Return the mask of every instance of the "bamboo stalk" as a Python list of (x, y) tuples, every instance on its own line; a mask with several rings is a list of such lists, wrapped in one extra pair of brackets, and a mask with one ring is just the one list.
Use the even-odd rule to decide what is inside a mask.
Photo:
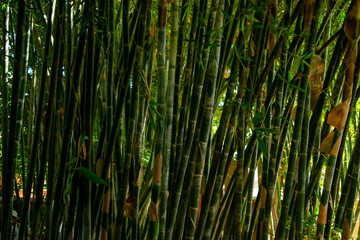
[[(203, 67), (205, 68), (196, 73), (199, 79), (195, 84), (192, 94), (191, 105), (190, 112), (192, 113), (189, 118), (187, 134), (186, 135), (185, 146), (182, 153), (180, 166), (178, 172), (176, 176), (177, 179), (174, 192), (170, 199), (171, 201), (169, 215), (170, 213), (169, 221), (167, 225), (166, 239), (172, 239), (173, 231), (177, 214), (182, 190), (187, 166), (188, 165), (189, 157), (194, 140), (194, 133), (196, 128), (200, 105), (202, 93), (203, 84), (205, 79), (206, 73), (209, 57), (209, 52), (204, 50), (202, 57)], [(208, 27), (208, 32), (212, 31), (214, 28), (216, 13), (215, 8), (211, 12), (207, 27)], [(208, 35), (205, 41), (206, 46), (206, 50), (210, 48), (207, 46), (210, 42), (210, 35)], [(214, 0), (211, 6), (216, 7), (218, 3), (218, 0)]]
[[(282, 230), (285, 228), (289, 212), (290, 202), (291, 204), (291, 198), (293, 187), (294, 173), (298, 151), (303, 119), (302, 116), (303, 116), (306, 97), (306, 94), (301, 91), (298, 94), (298, 103), (296, 112), (296, 116), (294, 128), (291, 143), (291, 148), (288, 162), (288, 166), (286, 180), (285, 184), (284, 197), (282, 204), (282, 208), (279, 223), (277, 227), (276, 238), (281, 239), (285, 239), (285, 231)], [(311, 34), (308, 40), (306, 47), (306, 52), (310, 53), (310, 57), (313, 51), (316, 37), (317, 23), (314, 19), (310, 29), (308, 29), (309, 33)], [(311, 57), (304, 60), (308, 63), (304, 68), (300, 84), (300, 89), (307, 89), (308, 82), (308, 78), (310, 69), (308, 66), (310, 66)], [(314, 9), (314, 17), (312, 18), (318, 19), (320, 11), (319, 11), (322, 0), (316, 1)]]
[(166, 105), (164, 139), (164, 151), (163, 168), (161, 177), (160, 210), (160, 216), (159, 235), (158, 239), (161, 240), (165, 239), (167, 209), (169, 188), (169, 179), (171, 150), (172, 136), (173, 121), (174, 99), (174, 91), (176, 67), (176, 58), (178, 38), (178, 0), (173, 0), (171, 4), (171, 26), (170, 45), (169, 62), (168, 79), (166, 88)]
[(22, 84), (21, 79), (23, 61), (22, 56), (23, 38), (22, 33), (25, 15), (25, 0), (19, 0), (17, 10), (17, 23), (16, 28), (15, 51), (15, 59), (13, 67), (14, 71), (12, 87), (11, 101), (10, 122), (8, 136), (8, 142), (7, 144), (8, 152), (5, 160), (3, 157), (3, 164), (6, 168), (6, 173), (3, 180), (2, 203), (2, 236), (1, 234), (2, 239), (10, 239), (11, 220), (13, 205), (13, 194), (15, 170), (17, 157), (17, 153), (19, 142), (18, 138), (20, 131), (17, 120), (22, 121), (22, 116), (18, 116), (18, 105), (20, 97), (20, 89)]
[[(80, 82), (80, 74), (83, 57), (83, 53), (85, 46), (85, 32), (81, 33), (79, 38), (78, 45), (74, 70), (72, 77), (72, 82), (74, 91), (70, 91), (69, 98), (69, 104), (66, 108), (65, 120), (64, 125), (63, 142), (61, 150), (61, 159), (58, 171), (58, 179), (55, 190), (54, 205), (54, 213), (52, 223), (55, 226), (59, 226), (60, 218), (60, 210), (62, 202), (62, 197), (63, 189), (65, 178), (65, 165), (68, 159), (68, 151), (70, 143), (71, 135), (74, 124), (75, 116), (75, 112), (77, 104), (77, 93), (79, 88)], [(85, 1), (84, 14), (87, 15), (89, 6), (89, 1)], [(57, 234), (56, 228), (52, 232), (52, 237), (55, 238)], [(86, 27), (87, 21), (83, 17), (82, 26)]]
[[(164, 124), (163, 120), (158, 115), (156, 124), (157, 128), (155, 144), (155, 155), (153, 173), (153, 180), (151, 200), (150, 210), (149, 217), (150, 221), (149, 226), (149, 239), (157, 239), (158, 218), (158, 208), (160, 200), (159, 198), (160, 192), (160, 183), (163, 174), (167, 174), (167, 175), (163, 181), (168, 180), (168, 174), (164, 172), (169, 170), (167, 169), (163, 169), (162, 167), (164, 148)], [(158, 67), (157, 69), (158, 85), (157, 106), (157, 110), (160, 116), (163, 117), (165, 116), (165, 92), (166, 86), (165, 79), (166, 81), (165, 64), (166, 37), (167, 15), (167, 0), (159, 0), (158, 13), (158, 42), (157, 63)], [(167, 167), (168, 167), (168, 164), (163, 164)], [(166, 203), (165, 205), (164, 211), (166, 208)], [(163, 197), (167, 197), (166, 195)]]

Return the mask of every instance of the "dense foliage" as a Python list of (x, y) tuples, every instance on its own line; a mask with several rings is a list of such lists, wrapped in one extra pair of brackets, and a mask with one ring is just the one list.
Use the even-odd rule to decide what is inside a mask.
[(360, 24), (360, 0), (269, 0), (134, 0), (10, 1), (1, 1), (1, 144), (1, 239), (11, 239), (13, 222), (17, 222), (19, 239), (168, 239), (350, 239), (358, 236), (360, 207), (359, 203), (360, 123), (358, 110), (360, 57), (358, 51)]

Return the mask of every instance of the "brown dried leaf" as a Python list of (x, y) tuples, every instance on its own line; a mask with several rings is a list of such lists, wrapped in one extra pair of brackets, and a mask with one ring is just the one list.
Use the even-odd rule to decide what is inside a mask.
[(360, 19), (360, 1), (356, 1), (352, 8), (349, 12), (348, 14), (345, 18), (344, 25), (344, 31), (346, 35), (349, 40), (353, 40), (357, 39), (359, 35)]
[(342, 133), (336, 141), (334, 145), (331, 150), (330, 154), (334, 156), (337, 156), (338, 153), (340, 148), (342, 136)]
[(323, 240), (324, 238), (324, 236), (320, 233), (316, 236), (316, 240)]
[(227, 174), (224, 181), (225, 189), (227, 189), (229, 183), (237, 167), (237, 162), (231, 162), (230, 165), (229, 170), (228, 168)]
[(310, 62), (311, 67), (308, 81), (318, 83), (320, 79), (324, 72), (325, 65), (325, 61), (319, 56), (317, 55), (313, 55), (311, 59), (311, 64)]
[(158, 221), (158, 209), (159, 201), (156, 205), (152, 200), (150, 206), (149, 217), (150, 221)]
[(100, 157), (96, 162), (96, 174), (100, 176), (101, 176), (102, 171), (103, 167), (103, 161), (104, 161), (102, 157)]
[(312, 111), (314, 110), (318, 99), (322, 91), (322, 88), (323, 82), (321, 82), (317, 85), (313, 84), (311, 86), (311, 94), (310, 107)]
[(292, 111), (291, 116), (293, 122), (295, 122), (296, 116), (297, 106), (295, 106)]
[(133, 201), (133, 197), (131, 194), (126, 198), (124, 212), (124, 217), (129, 218), (133, 218), (134, 216), (134, 210), (133, 205), (134, 199)]
[(255, 44), (253, 39), (250, 40), (250, 44), (251, 56), (253, 57), (255, 54)]
[(142, 172), (140, 167), (138, 174), (138, 177), (136, 183), (135, 182), (136, 186), (141, 186), (141, 180)]
[(343, 95), (342, 97), (343, 101), (347, 99), (352, 96), (353, 83), (354, 79), (355, 65), (357, 53), (357, 44), (355, 44), (351, 50), (351, 53), (349, 49), (349, 51), (347, 55), (347, 59), (346, 62), (347, 66), (344, 84), (343, 87)]
[(267, 191), (265, 187), (262, 185), (261, 186), (261, 208), (263, 208), (264, 210), (266, 203)]
[(341, 239), (350, 239), (351, 235), (351, 231), (350, 228), (349, 223), (346, 217), (345, 217), (344, 221), (343, 230), (343, 238)]
[(319, 149), (320, 152), (325, 154), (329, 154), (331, 152), (334, 135), (334, 132), (330, 132), (322, 142)]
[(160, 151), (157, 156), (156, 156), (154, 160), (153, 173), (153, 184), (160, 184), (161, 180), (162, 164), (162, 154)]
[(314, 8), (315, 0), (305, 0), (304, 3), (304, 25), (306, 26), (310, 26), (311, 24), (313, 13)]
[(351, 98), (348, 98), (347, 100), (339, 104), (329, 113), (327, 121), (328, 124), (335, 127), (340, 130), (343, 130), (345, 126), (345, 125), (349, 110)]
[(125, 202), (124, 215), (125, 218), (132, 218), (132, 214), (133, 210), (132, 205), (131, 203)]
[(318, 218), (317, 222), (321, 224), (326, 224), (327, 208), (327, 203), (325, 206), (320, 203), (319, 212)]

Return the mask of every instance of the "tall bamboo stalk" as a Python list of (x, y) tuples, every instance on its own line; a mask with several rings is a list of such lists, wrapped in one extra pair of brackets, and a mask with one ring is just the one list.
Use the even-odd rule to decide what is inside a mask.
[[(300, 91), (298, 94), (298, 103), (296, 112), (296, 116), (291, 145), (291, 148), (288, 163), (288, 167), (285, 186), (284, 195), (285, 196), (282, 203), (282, 209), (279, 224), (276, 233), (276, 237), (280, 239), (284, 239), (285, 235), (285, 231), (282, 230), (285, 228), (289, 211), (289, 209), (292, 197), (293, 185), (294, 173), (298, 151), (299, 145), (300, 136), (302, 127), (303, 118), (302, 118), (304, 111), (306, 96), (305, 92)], [(306, 52), (309, 53), (313, 52), (316, 36), (317, 25), (318, 23), (314, 20), (311, 25), (310, 29), (308, 28), (309, 33), (311, 34), (307, 42), (306, 48)], [(310, 70), (309, 66), (312, 57), (310, 57), (304, 60), (308, 63), (304, 68), (300, 84), (300, 88), (306, 91), (308, 83), (308, 78)], [(316, 1), (314, 13), (304, 13), (314, 15), (315, 19), (318, 19), (320, 11), (321, 1)]]
[[(54, 200), (54, 212), (52, 220), (52, 224), (55, 226), (59, 226), (60, 218), (60, 210), (62, 203), (62, 194), (64, 189), (65, 175), (65, 165), (68, 160), (69, 154), (68, 150), (70, 145), (71, 138), (71, 134), (73, 129), (75, 117), (75, 112), (78, 101), (77, 93), (79, 88), (80, 82), (80, 74), (83, 57), (84, 50), (85, 46), (85, 37), (86, 33), (82, 32), (79, 37), (77, 53), (76, 54), (76, 59), (74, 67), (74, 71), (72, 77), (72, 82), (73, 90), (69, 94), (69, 104), (66, 108), (64, 126), (63, 139), (63, 143), (61, 149), (61, 159), (59, 167), (57, 177), (58, 175), (57, 181)], [(84, 16), (87, 16), (89, 9), (89, 1), (85, 1), (84, 12)], [(81, 25), (86, 28), (87, 26), (87, 21), (85, 17), (83, 17)], [(57, 234), (57, 229), (53, 229), (52, 233), (52, 237), (55, 238)], [(64, 3), (60, 4), (63, 5)]]
[(10, 121), (8, 136), (8, 141), (7, 145), (8, 151), (6, 155), (6, 159), (3, 159), (3, 164), (6, 168), (6, 173), (4, 176), (2, 196), (3, 196), (2, 205), (2, 233), (1, 235), (2, 239), (9, 239), (11, 232), (11, 219), (13, 207), (13, 190), (14, 186), (15, 170), (17, 159), (17, 152), (19, 144), (19, 134), (21, 129), (18, 126), (18, 121), (22, 122), (22, 116), (18, 116), (18, 105), (20, 97), (20, 91), (21, 85), (26, 83), (21, 82), (22, 67), (23, 61), (22, 57), (23, 45), (23, 35), (22, 35), (25, 16), (25, 0), (19, 0), (17, 8), (17, 20), (16, 31), (15, 50), (14, 63), (13, 67), (14, 71), (12, 86), (11, 102)]
[[(153, 171), (153, 180), (151, 200), (150, 210), (149, 217), (150, 221), (149, 226), (149, 239), (157, 239), (158, 215), (158, 208), (160, 200), (159, 198), (160, 192), (160, 179), (162, 179), (162, 174), (168, 174), (168, 169), (163, 170), (162, 166), (164, 149), (164, 121), (163, 119), (165, 115), (165, 96), (166, 82), (165, 61), (166, 39), (167, 13), (167, 0), (159, 0), (158, 13), (158, 33), (157, 70), (158, 85), (157, 106), (157, 110), (159, 114), (156, 121), (156, 128), (157, 128), (155, 144), (155, 155)], [(163, 181), (168, 180), (168, 176), (165, 176)], [(163, 164), (168, 168), (169, 164)], [(165, 205), (164, 211), (166, 208), (166, 203)], [(165, 193), (165, 197), (167, 197)]]
[(170, 43), (169, 64), (168, 79), (166, 89), (166, 107), (165, 119), (164, 142), (164, 155), (162, 167), (163, 168), (161, 178), (160, 209), (160, 213), (159, 240), (165, 239), (167, 208), (168, 197), (169, 179), (171, 150), (172, 136), (173, 120), (174, 98), (174, 92), (176, 68), (176, 60), (178, 37), (178, 7), (179, 1), (175, 0), (171, 4), (171, 28)]
[[(173, 234), (173, 230), (176, 218), (185, 176), (186, 169), (188, 164), (190, 154), (192, 148), (199, 110), (201, 100), (203, 84), (205, 79), (207, 66), (209, 58), (209, 53), (208, 51), (209, 47), (207, 47), (202, 56), (202, 60), (204, 69), (200, 70), (200, 72), (196, 72), (199, 79), (195, 84), (192, 92), (191, 105), (190, 112), (192, 113), (189, 118), (188, 123), (188, 127), (186, 135), (185, 144), (182, 154), (178, 172), (176, 175), (176, 180), (175, 189), (171, 198), (171, 211), (169, 211), (170, 216), (169, 221), (167, 225), (167, 229), (166, 238), (171, 239)], [(216, 14), (216, 11), (213, 7), (209, 20), (207, 27), (208, 32), (212, 31), (214, 27), (215, 18)], [(210, 43), (210, 35), (209, 34), (205, 40), (206, 47)], [(218, 0), (214, 0), (212, 3), (215, 8), (218, 3)]]

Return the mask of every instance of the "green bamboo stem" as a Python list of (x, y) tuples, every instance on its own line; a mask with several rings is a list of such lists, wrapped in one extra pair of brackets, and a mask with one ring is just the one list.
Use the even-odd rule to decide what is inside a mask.
[[(189, 162), (187, 166), (181, 197), (178, 213), (176, 217), (175, 228), (173, 236), (173, 239), (181, 239), (185, 237), (184, 234), (185, 227), (189, 228), (189, 224), (193, 224), (194, 216), (189, 214), (192, 214), (194, 203), (190, 202), (194, 199), (190, 198), (191, 194), (198, 195), (200, 191), (198, 184), (194, 184), (193, 181), (197, 181), (198, 176), (195, 173), (195, 168), (199, 166), (196, 165), (201, 165), (199, 168), (202, 166), (202, 162), (195, 161), (200, 158), (200, 152), (197, 147), (192, 147), (191, 154)], [(201, 108), (198, 117), (198, 123), (195, 132), (194, 141), (196, 145), (199, 145), (200, 131), (201, 122), (202, 116), (202, 110)], [(202, 107), (204, 106), (204, 99), (202, 99)], [(196, 201), (200, 199), (197, 196), (195, 200)], [(198, 206), (196, 204), (196, 209)]]
[[(77, 95), (80, 83), (80, 76), (81, 68), (83, 57), (83, 53), (85, 46), (85, 32), (82, 32), (79, 37), (78, 46), (75, 63), (74, 70), (72, 77), (73, 91), (70, 91), (69, 98), (69, 104), (66, 108), (64, 127), (63, 138), (63, 142), (61, 150), (61, 159), (58, 171), (58, 180), (55, 188), (54, 207), (54, 213), (52, 223), (55, 226), (59, 226), (60, 218), (60, 210), (62, 202), (62, 197), (63, 189), (65, 178), (65, 165), (68, 159), (68, 150), (70, 145), (72, 132), (74, 124), (75, 116), (75, 112), (78, 100)], [(84, 15), (87, 16), (89, 5), (89, 1), (85, 1), (84, 11)], [(84, 16), (82, 20), (83, 27), (87, 27), (87, 21)], [(53, 229), (52, 234), (52, 238), (56, 237), (57, 233), (56, 229)]]
[[(141, 80), (141, 76), (139, 72), (142, 69), (137, 69), (134, 75), (132, 83), (131, 95), (127, 96), (131, 103), (129, 106), (129, 112), (127, 116), (126, 134), (125, 155), (124, 163), (123, 168), (123, 174), (121, 178), (119, 193), (121, 197), (119, 204), (121, 209), (125, 203), (127, 190), (129, 184), (129, 195), (134, 196), (135, 201), (137, 199), (135, 191), (136, 185), (135, 187), (136, 178), (134, 175), (134, 146), (136, 127), (136, 122), (138, 114), (139, 108), (139, 83)], [(138, 60), (141, 49), (134, 43), (135, 53), (135, 61)], [(123, 224), (123, 217), (121, 213), (118, 217), (118, 223)], [(136, 216), (133, 215), (134, 212), (132, 210), (131, 217), (136, 219)], [(111, 159), (111, 152), (108, 152), (110, 158), (108, 161)], [(117, 231), (115, 237), (118, 238), (118, 233)], [(123, 12), (128, 7), (124, 7)], [(112, 114), (109, 118), (113, 118)], [(135, 222), (135, 229), (137, 225)], [(118, 228), (119, 231), (122, 228)], [(139, 32), (136, 33), (139, 34)]]
[[(196, 2), (193, 7), (193, 12), (191, 28), (190, 37), (191, 41), (188, 47), (187, 52), (187, 58), (186, 65), (184, 71), (184, 85), (181, 103), (180, 106), (180, 111), (178, 119), (177, 127), (176, 148), (176, 153), (173, 173), (172, 184), (173, 188), (176, 184), (176, 181), (178, 173), (182, 158), (183, 146), (185, 142), (185, 136), (184, 138), (185, 133), (186, 117), (188, 113), (188, 105), (190, 97), (191, 87), (191, 83), (194, 59), (195, 49), (195, 42), (197, 34), (198, 27), (199, 7)], [(181, 32), (179, 30), (179, 35)], [(171, 190), (172, 196), (173, 194)]]
[(8, 136), (8, 144), (7, 142), (8, 152), (5, 160), (3, 158), (3, 166), (6, 166), (6, 173), (3, 180), (2, 203), (2, 231), (1, 235), (2, 239), (10, 239), (11, 220), (13, 205), (13, 194), (15, 170), (19, 141), (18, 138), (20, 130), (18, 127), (18, 118), (22, 122), (22, 116), (17, 116), (18, 108), (18, 104), (20, 96), (21, 80), (22, 67), (23, 61), (22, 56), (23, 38), (22, 33), (25, 15), (25, 0), (18, 0), (16, 33), (15, 46), (15, 57), (13, 67), (14, 71), (12, 87), (11, 101), (10, 122)]
[[(298, 104), (297, 106), (295, 123), (292, 137), (290, 153), (288, 161), (288, 166), (286, 178), (284, 194), (284, 198), (282, 202), (282, 208), (279, 223), (277, 227), (276, 236), (277, 239), (285, 239), (285, 229), (290, 207), (292, 191), (293, 190), (294, 172), (296, 163), (302, 126), (304, 109), (306, 97), (306, 94), (301, 91), (298, 94)], [(309, 30), (310, 36), (308, 40), (306, 48), (306, 52), (311, 54), (315, 48), (314, 43), (315, 45), (316, 32), (318, 23), (314, 20)], [(304, 68), (300, 84), (300, 89), (307, 89), (308, 79), (310, 68), (308, 67), (311, 60), (311, 56), (304, 61), (308, 62)], [(321, 5), (321, 1), (316, 1), (315, 9), (313, 18), (318, 20), (319, 10)]]
[(249, 224), (249, 229), (247, 234), (247, 238), (245, 239), (252, 240), (254, 235), (257, 237), (256, 233), (255, 235), (254, 233), (256, 228), (257, 222), (259, 215), (259, 211), (260, 205), (261, 199), (260, 201), (261, 192), (259, 191), (257, 195), (256, 199), (253, 205), (253, 210), (251, 216), (251, 221)]
[(359, 151), (360, 147), (360, 133), (358, 133), (358, 134), (352, 155), (352, 158), (354, 158), (351, 174), (351, 182), (349, 194), (346, 205), (346, 209), (344, 219), (343, 230), (342, 239), (351, 239), (352, 235), (351, 227), (353, 222), (354, 207), (356, 199), (358, 195), (358, 186), (357, 188), (359, 176), (360, 155)]
[(158, 239), (161, 240), (165, 239), (167, 208), (168, 197), (170, 164), (171, 150), (172, 136), (173, 120), (174, 98), (174, 91), (176, 67), (176, 59), (178, 38), (178, 8), (179, 0), (174, 0), (171, 4), (171, 28), (170, 43), (169, 64), (168, 79), (167, 83), (166, 98), (165, 130), (164, 137), (164, 151), (163, 167), (161, 183), (160, 204), (160, 218), (159, 235)]
[(71, 84), (72, 75), (72, 71), (71, 70), (73, 62), (72, 63), (73, 58), (73, 54), (72, 27), (73, 26), (72, 21), (73, 20), (71, 10), (72, 12), (72, 5), (68, 4), (66, 8), (66, 40), (65, 42), (66, 46), (66, 50), (65, 71), (65, 80), (66, 84), (65, 85), (65, 97), (64, 106), (67, 106), (68, 104), (69, 97)]
[(4, 19), (3, 44), (3, 53), (2, 51), (3, 56), (2, 69), (1, 75), (2, 79), (1, 89), (2, 109), (2, 148), (2, 179), (6, 179), (7, 160), (6, 162), (8, 150), (7, 143), (8, 145), (8, 122), (9, 114), (8, 107), (9, 109), (8, 102), (8, 84), (9, 58), (8, 60), (9, 52), (9, 33), (8, 35), (9, 29), (9, 8), (8, 4), (5, 8), (5, 11), (3, 15)]
[[(81, 166), (88, 169), (92, 169), (91, 165), (93, 156), (92, 152), (93, 144), (93, 132), (94, 106), (93, 100), (96, 93), (93, 86), (97, 82), (95, 66), (94, 62), (96, 50), (94, 49), (95, 39), (95, 27), (94, 20), (95, 14), (93, 10), (91, 10), (88, 25), (88, 36), (86, 49), (85, 70), (85, 76), (82, 84), (83, 88), (83, 91), (81, 95), (80, 120), (81, 118), (80, 132), (86, 135), (88, 137), (84, 139), (86, 157), (84, 155), (82, 146), (79, 146), (78, 152), (82, 152), (78, 160)], [(91, 239), (91, 185), (90, 180), (81, 175), (79, 180), (80, 184), (79, 189), (78, 204), (76, 216), (76, 220), (75, 233), (78, 239)], [(91, 0), (91, 9), (95, 6), (95, 2)]]
[(221, 157), (217, 176), (216, 177), (215, 184), (212, 197), (206, 224), (203, 237), (205, 239), (210, 239), (211, 233), (211, 229), (215, 219), (215, 212), (218, 206), (220, 195), (220, 191), (222, 187), (223, 183), (225, 166), (226, 161), (228, 157), (235, 130), (235, 124), (237, 120), (239, 109), (238, 109), (240, 105), (239, 102), (234, 106), (234, 112), (231, 118), (230, 122), (225, 141), (224, 142), (224, 146)]
[[(253, 199), (253, 195), (254, 181), (255, 173), (257, 162), (258, 145), (256, 143), (252, 154), (251, 156), (250, 154), (251, 160), (250, 167), (248, 171), (249, 171), (247, 178), (247, 185), (248, 183), (247, 190), (246, 205), (246, 209), (242, 231), (242, 237), (243, 239), (247, 239), (249, 232), (250, 225), (251, 221), (252, 205)], [(247, 169), (247, 168), (248, 167), (244, 168)]]
[[(22, 60), (23, 62), (21, 72), (21, 84), (19, 92), (19, 97), (17, 113), (17, 122), (16, 131), (18, 132), (16, 136), (16, 141), (18, 145), (20, 145), (21, 137), (21, 133), (23, 130), (24, 125), (23, 122), (24, 109), (25, 93), (27, 82), (28, 77), (27, 70), (29, 59), (30, 41), (30, 37), (31, 25), (32, 19), (30, 14), (26, 14), (24, 22), (24, 26), (25, 30), (22, 49), (23, 49), (22, 56)], [(19, 193), (16, 181), (15, 182), (15, 190), (18, 201), (19, 203)], [(16, 159), (18, 154), (16, 152)], [(28, 207), (26, 210), (28, 211)]]
[[(171, 199), (169, 214), (169, 221), (167, 225), (166, 239), (171, 239), (172, 237), (179, 204), (185, 176), (186, 169), (188, 164), (191, 147), (193, 144), (194, 137), (194, 133), (196, 128), (197, 120), (201, 99), (202, 93), (203, 84), (205, 79), (206, 72), (203, 70), (198, 73), (198, 80), (195, 85), (193, 91), (192, 95), (190, 112), (192, 113), (190, 116), (188, 123), (188, 128), (186, 136), (185, 145), (182, 154), (181, 162), (179, 168), (176, 178), (177, 179), (174, 192), (170, 199)], [(216, 7), (218, 3), (218, 0), (214, 0), (212, 4), (213, 8), (214, 7), (210, 14), (210, 16), (207, 27), (209, 31), (208, 32), (213, 30), (214, 28), (216, 13)], [(206, 47), (206, 51), (203, 52), (202, 59), (204, 65), (204, 69), (206, 69), (208, 64), (209, 56), (208, 47)], [(208, 35), (205, 41), (206, 42), (205, 46), (210, 43), (210, 35)]]
[[(64, 41), (62, 33), (64, 25), (64, 18), (63, 16), (64, 10), (64, 2), (59, 2), (59, 20), (56, 29), (55, 38), (59, 40), (54, 43), (54, 48), (59, 50), (58, 51), (54, 51), (51, 69), (52, 69), (50, 76), (51, 81), (49, 91), (49, 98), (48, 102), (46, 119), (44, 137), (44, 144), (42, 150), (41, 156), (40, 171), (38, 174), (36, 190), (36, 197), (32, 228), (32, 239), (36, 239), (39, 233), (37, 229), (38, 225), (40, 221), (40, 208), (43, 203), (43, 192), (44, 182), (46, 171), (46, 164), (49, 157), (50, 142), (52, 131), (52, 124), (54, 116), (54, 112), (56, 105), (56, 93), (57, 83), (59, 76), (59, 67), (62, 63), (64, 58), (64, 51), (60, 52), (64, 44)], [(31, 189), (30, 187), (29, 192), (30, 196)]]
[[(340, 149), (337, 157), (335, 169), (333, 181), (331, 189), (331, 198), (334, 199), (338, 199), (337, 195), (339, 194), (339, 187), (338, 187), (340, 179), (340, 170), (343, 157), (344, 150), (347, 134), (349, 130), (350, 122), (350, 116), (352, 115), (353, 111), (352, 111), (348, 114), (346, 124), (344, 129), (343, 132)], [(326, 225), (324, 237), (328, 240), (331, 230), (331, 226), (333, 218), (333, 210), (332, 208), (328, 208), (327, 219), (327, 225)], [(357, 86), (358, 81), (360, 69), (359, 70), (360, 59), (359, 55), (356, 60), (356, 66), (354, 75), (354, 79), (353, 86)], [(352, 92), (352, 97), (350, 105), (350, 110), (354, 109), (354, 105), (357, 101), (356, 96), (356, 89), (357, 88), (353, 87)], [(338, 210), (337, 212), (341, 213), (341, 205), (338, 205)], [(349, 169), (351, 165), (349, 163), (348, 168)], [(342, 189), (346, 188), (344, 184), (344, 186)]]
[(131, 184), (133, 185), (134, 192), (133, 194), (134, 198), (133, 205), (134, 216), (133, 233), (132, 235), (133, 239), (138, 239), (139, 233), (139, 195), (140, 181), (137, 180), (141, 178), (141, 164), (142, 158), (141, 147), (143, 146), (143, 142), (142, 138), (144, 129), (146, 112), (146, 108), (145, 108), (147, 96), (146, 95), (146, 85), (143, 74), (144, 64), (144, 52), (143, 50), (145, 42), (145, 37), (146, 17), (147, 5), (149, 5), (149, 1), (145, 1), (142, 5), (140, 10), (139, 23), (139, 31), (137, 35), (137, 39), (136, 44), (137, 44), (136, 55), (136, 66), (138, 66), (134, 73), (134, 80), (136, 77), (139, 87), (139, 107), (138, 120), (135, 134), (134, 157), (134, 178)]
[[(222, 233), (223, 230), (224, 232), (224, 239), (226, 239), (226, 233), (228, 229), (229, 231), (229, 235), (231, 232), (231, 228), (234, 227), (234, 215), (230, 213), (233, 212), (235, 203), (234, 201), (234, 197), (236, 190), (235, 185), (235, 181), (234, 174), (230, 181), (224, 197), (221, 200), (220, 204), (218, 205), (222, 207), (218, 209), (217, 214), (216, 220), (214, 224), (217, 227), (214, 227), (212, 233), (212, 238), (210, 239), (219, 239)], [(224, 228), (226, 227), (227, 229)]]
[[(179, 92), (181, 88), (180, 85), (180, 78), (182, 69), (181, 69), (184, 63), (183, 55), (184, 49), (183, 44), (186, 21), (185, 16), (186, 10), (185, 6), (186, 6), (189, 0), (182, 0), (181, 7), (179, 4), (180, 12), (178, 28), (177, 44), (176, 63), (175, 77), (174, 88), (174, 101), (173, 114), (172, 141), (172, 145), (170, 161), (169, 184), (171, 187), (175, 181), (174, 179), (175, 173), (176, 150), (177, 132), (177, 126), (179, 125), (177, 120), (180, 114), (179, 107)], [(170, 187), (169, 191), (169, 195), (172, 195)]]
[[(274, 111), (274, 115), (271, 128), (275, 130), (271, 137), (272, 141), (270, 145), (270, 156), (269, 165), (268, 182), (268, 186), (266, 190), (266, 196), (264, 217), (262, 233), (262, 239), (266, 239), (269, 233), (269, 227), (271, 215), (272, 206), (272, 202), (275, 190), (275, 184), (277, 176), (276, 166), (277, 162), (277, 149), (279, 145), (279, 140), (281, 129), (281, 118), (280, 118), (282, 111), (282, 98), (286, 96), (284, 96), (284, 81), (278, 81), (278, 83), (275, 101), (273, 105)], [(280, 59), (281, 64), (281, 68), (284, 72), (286, 68), (287, 56), (285, 49), (284, 49)], [(285, 6), (287, 7), (287, 11), (289, 11), (290, 5), (288, 2)], [(285, 42), (283, 48), (286, 48), (287, 44)], [(280, 76), (275, 76), (276, 79)]]
[(243, 168), (244, 162), (245, 135), (244, 112), (241, 107), (239, 113), (237, 130), (238, 132), (237, 161), (237, 167), (235, 171), (235, 195), (234, 199), (235, 207), (234, 212), (235, 210), (234, 217), (234, 240), (241, 240), (242, 229), (241, 227), (243, 211), (242, 213), (243, 197), (242, 198), (243, 193), (243, 180), (244, 172)]
[[(320, 117), (322, 112), (321, 110), (323, 107), (325, 100), (326, 95), (325, 94), (328, 90), (330, 83), (334, 76), (339, 65), (341, 59), (345, 51), (341, 51), (342, 47), (342, 46), (346, 46), (347, 40), (345, 37), (340, 37), (338, 39), (332, 55), (323, 85), (323, 90), (320, 95), (318, 99), (310, 121), (309, 136), (309, 147), (308, 151), (311, 152), (313, 151), (316, 129), (320, 122)], [(309, 162), (310, 154), (308, 154), (308, 158), (307, 162)]]
[[(150, 210), (149, 217), (150, 220), (149, 225), (149, 239), (157, 239), (158, 218), (158, 212), (160, 189), (160, 182), (164, 173), (162, 166), (164, 151), (164, 120), (157, 116), (156, 128), (157, 128), (155, 144), (155, 155), (153, 173), (153, 180), (151, 200)], [(157, 110), (160, 116), (165, 117), (165, 92), (166, 86), (165, 79), (166, 81), (165, 64), (166, 38), (167, 14), (167, 2), (164, 0), (159, 0), (158, 11), (158, 40), (157, 63), (158, 90), (157, 101)], [(166, 180), (168, 180), (168, 176), (166, 176)], [(169, 169), (165, 169), (166, 171)]]
[[(114, 57), (114, 40), (115, 36), (114, 31), (114, 1), (105, 1), (105, 23), (106, 21), (105, 30), (105, 34), (103, 34), (103, 38), (105, 54), (105, 72), (106, 76), (105, 85), (105, 93), (106, 91), (105, 100), (105, 144), (109, 144), (113, 123), (114, 101)], [(108, 236), (107, 228), (108, 230), (108, 210), (109, 212), (108, 204), (109, 206), (108, 198), (110, 189), (106, 188), (103, 192), (103, 199), (101, 211), (101, 239), (106, 239)], [(132, 99), (130, 100), (134, 101), (134, 108), (131, 109), (130, 118), (132, 119), (135, 117), (133, 113), (136, 113), (137, 101), (136, 97), (138, 96), (137, 91), (137, 82), (133, 83)], [(133, 141), (135, 121), (131, 121), (129, 124), (128, 129), (131, 135), (128, 139), (126, 147), (126, 153), (130, 151), (132, 141)], [(109, 181), (108, 176), (109, 169), (104, 169), (103, 157), (98, 160), (98, 164), (102, 164), (102, 177), (106, 174), (105, 178), (107, 182)], [(125, 163), (124, 172), (129, 174), (129, 163)], [(121, 183), (123, 184), (124, 180), (127, 181), (127, 179), (123, 178)], [(126, 154), (126, 157), (125, 162), (129, 161)], [(111, 155), (113, 153), (107, 153)], [(125, 173), (124, 176), (128, 176)], [(131, 159), (131, 153), (130, 156)]]
[(62, 103), (65, 99), (60, 100), (59, 96), (61, 95), (60, 92), (61, 88), (63, 87), (61, 82), (59, 80), (57, 83), (57, 98), (55, 119), (53, 120), (52, 129), (53, 134), (50, 141), (49, 155), (56, 156), (48, 161), (48, 168), (47, 166), (48, 172), (46, 177), (47, 179), (47, 184), (46, 207), (46, 216), (45, 223), (46, 227), (45, 238), (49, 238), (51, 234), (53, 226), (51, 225), (52, 213), (54, 198), (55, 174), (55, 166), (57, 166), (59, 162), (59, 157), (60, 145), (57, 139), (61, 136), (60, 125), (60, 108), (62, 107)]
[(306, 219), (304, 215), (305, 211), (305, 191), (307, 172), (307, 167), (306, 163), (307, 157), (308, 137), (309, 133), (310, 108), (310, 88), (308, 85), (305, 103), (304, 115), (303, 124), (301, 132), (301, 143), (299, 155), (298, 178), (297, 190), (296, 199), (296, 211), (295, 209), (296, 217), (296, 239), (303, 239), (303, 235), (304, 223)]
[[(331, 187), (331, 183), (333, 179), (334, 169), (335, 171), (336, 156), (331, 155), (328, 160), (328, 164), (327, 164), (325, 176), (324, 183), (320, 205), (319, 215), (317, 223), (317, 235), (323, 236), (324, 235), (326, 220), (326, 216), (328, 204), (328, 200), (330, 195)], [(335, 132), (333, 144), (334, 145), (336, 141), (340, 136), (342, 132), (336, 129), (335, 128)]]

